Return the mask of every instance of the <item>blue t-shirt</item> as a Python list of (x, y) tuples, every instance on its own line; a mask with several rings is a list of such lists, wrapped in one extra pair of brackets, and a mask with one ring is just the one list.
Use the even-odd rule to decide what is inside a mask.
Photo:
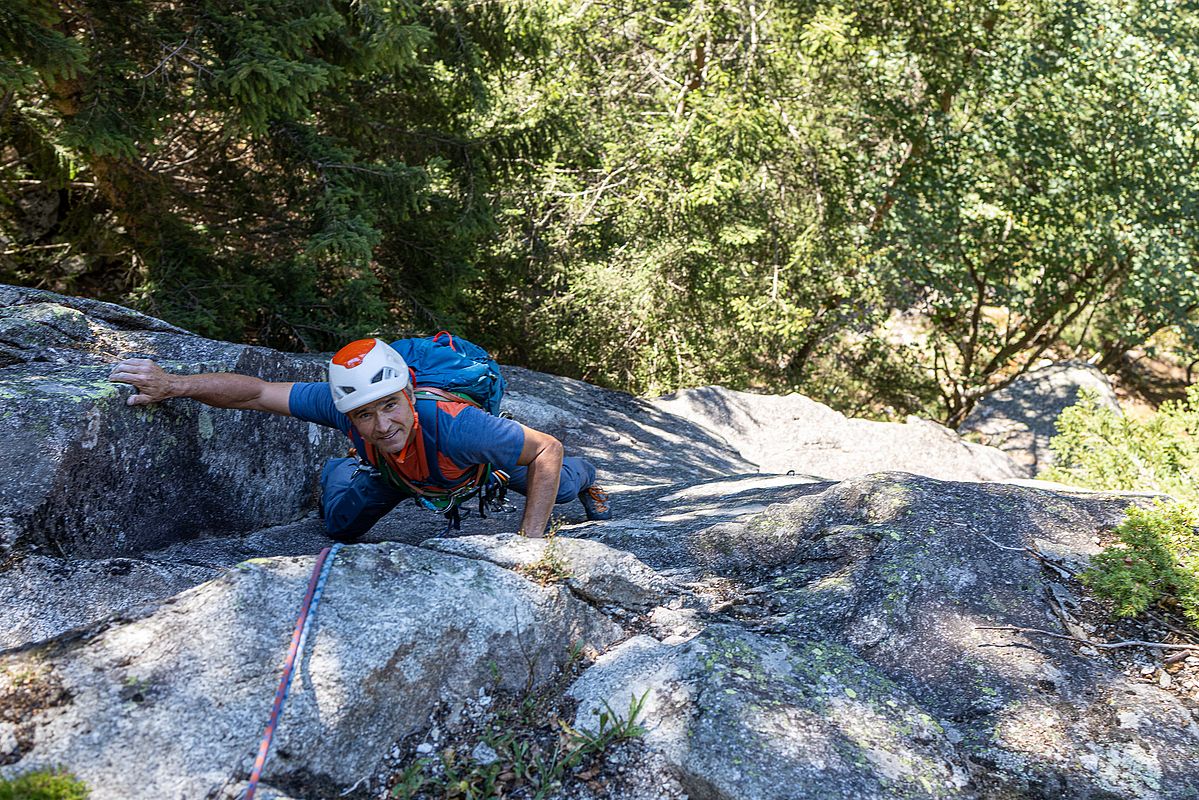
[[(467, 405), (455, 416), (445, 413), (428, 414), (419, 412), (421, 426), (438, 425), (436, 440), (441, 454), (447, 457), (462, 469), (487, 462), (497, 469), (509, 471), (515, 468), (524, 444), (524, 433), (520, 425), (514, 421), (493, 416), (478, 408)], [(336, 409), (327, 382), (305, 383), (294, 383), (289, 396), (289, 411), (293, 417), (317, 424), (335, 428), (348, 434), (354, 426), (348, 417)], [(418, 410), (432, 404), (417, 403)]]

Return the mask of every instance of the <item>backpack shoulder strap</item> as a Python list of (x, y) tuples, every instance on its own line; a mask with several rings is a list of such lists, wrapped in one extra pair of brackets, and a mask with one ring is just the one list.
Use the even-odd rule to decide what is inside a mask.
[(416, 386), (414, 389), (414, 395), (423, 399), (436, 399), (449, 402), (464, 403), (482, 409), (481, 405), (469, 397), (444, 390), (437, 387), (425, 386)]

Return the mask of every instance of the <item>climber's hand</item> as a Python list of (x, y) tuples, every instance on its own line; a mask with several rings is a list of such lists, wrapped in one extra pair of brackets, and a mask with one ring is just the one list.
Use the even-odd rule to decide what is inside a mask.
[(164, 372), (153, 360), (142, 358), (128, 358), (116, 364), (108, 377), (110, 381), (131, 384), (138, 390), (125, 401), (129, 405), (139, 405), (156, 403), (176, 396), (174, 376)]

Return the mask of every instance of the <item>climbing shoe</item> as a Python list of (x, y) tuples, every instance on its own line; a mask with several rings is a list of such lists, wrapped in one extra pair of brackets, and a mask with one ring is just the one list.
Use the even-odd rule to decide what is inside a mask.
[(588, 520), (608, 520), (612, 518), (612, 513), (609, 503), (609, 494), (597, 484), (593, 484), (579, 493), (578, 497), (584, 508)]

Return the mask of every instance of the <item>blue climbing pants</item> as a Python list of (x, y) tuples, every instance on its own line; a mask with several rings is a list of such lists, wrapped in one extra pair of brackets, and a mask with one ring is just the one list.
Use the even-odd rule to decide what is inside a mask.
[[(359, 462), (353, 458), (337, 458), (327, 462), (321, 473), (322, 507), (326, 528), (330, 538), (348, 543), (359, 538), (405, 497), (386, 483), (384, 479), (365, 470), (359, 470)], [(582, 458), (567, 457), (563, 461), (556, 503), (564, 503), (575, 499), (580, 492), (595, 482), (596, 474), (594, 466)], [(512, 470), (508, 488), (525, 496), (527, 489), (527, 467), (517, 467)]]

